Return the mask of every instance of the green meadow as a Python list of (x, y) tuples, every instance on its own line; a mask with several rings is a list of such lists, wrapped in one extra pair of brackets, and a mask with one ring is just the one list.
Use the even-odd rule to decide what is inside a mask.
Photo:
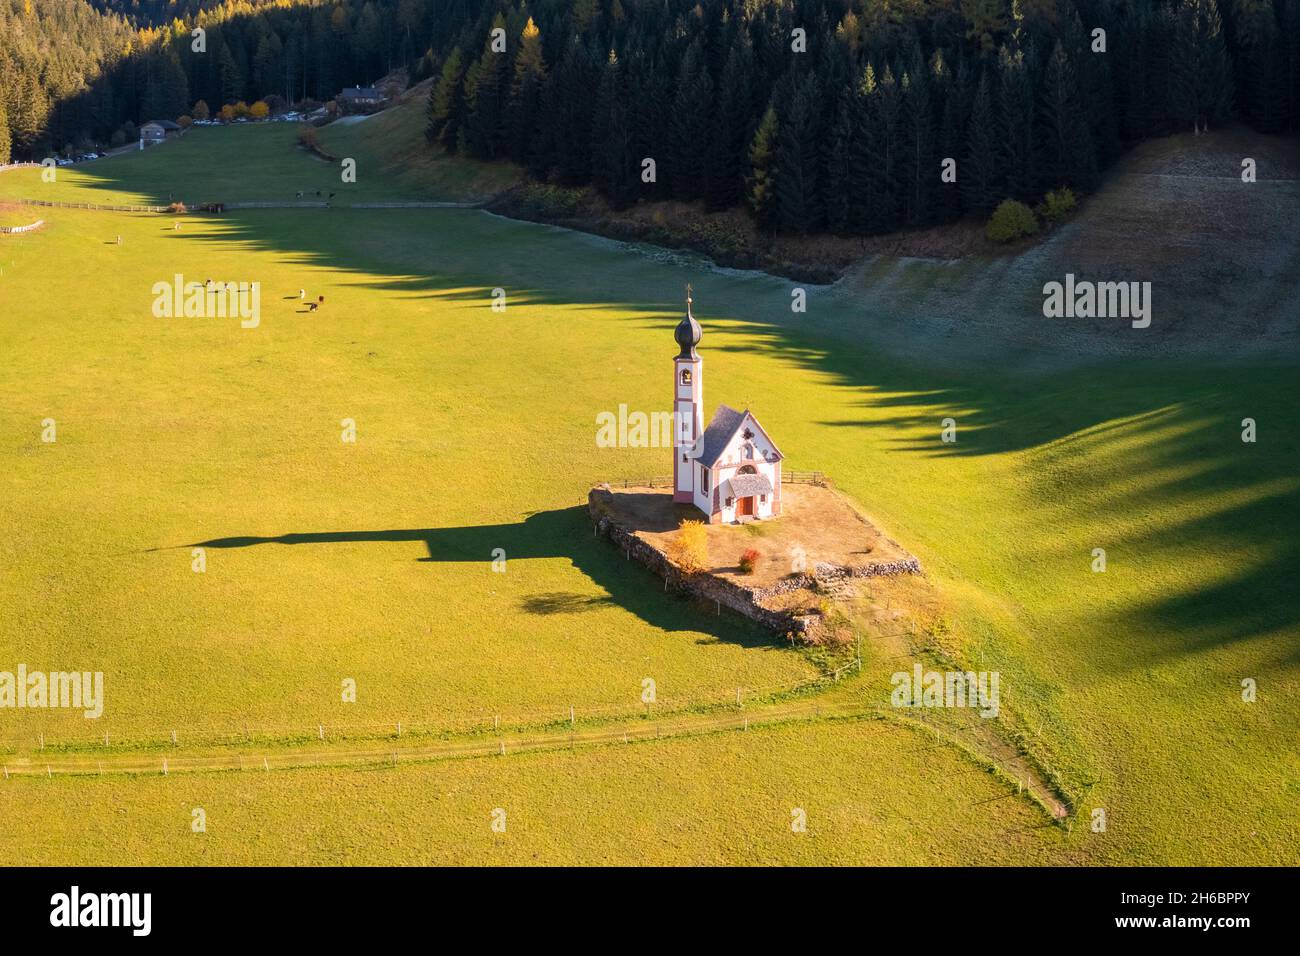
[[(0, 711), (0, 746), (11, 759), (39, 760), (32, 741), (92, 753), (97, 739), (150, 741), (251, 727), (268, 736), (501, 716), (541, 720), (637, 710), (646, 676), (668, 707), (774, 690), (820, 675), (830, 662), (726, 616), (664, 595), (657, 580), (593, 536), (583, 505), (591, 483), (668, 472), (666, 449), (598, 449), (595, 416), (604, 411), (665, 409), (683, 284), (694, 283), (707, 404), (753, 408), (796, 470), (822, 470), (920, 561), (947, 609), (925, 640), (963, 666), (1001, 672), (1002, 707), (1048, 759), (1077, 809), (1068, 831), (954, 749), (886, 721), (823, 721), (614, 747), (385, 768), (0, 781), (3, 863), (453, 863), (851, 863), (1292, 864), (1300, 860), (1300, 612), (1290, 594), (1300, 563), (1296, 360), (1057, 354), (1047, 363), (968, 361), (962, 340), (936, 341), (902, 295), (893, 305), (887, 351), (852, 282), (809, 290), (808, 313), (792, 313), (789, 281), (712, 268), (700, 259), (462, 209), (354, 210), (340, 207), (181, 217), (43, 208), (46, 229), (0, 243), (0, 666), (104, 671), (106, 704), (99, 721), (62, 711)], [(323, 188), (348, 201), (479, 197), (508, 180), (510, 171), (440, 162), (396, 173), (356, 125), (327, 131), (326, 148), (359, 158), (357, 184), (339, 185), (337, 168), (300, 150), (288, 124), (197, 130), (176, 143), (60, 171), (52, 185), (30, 169), (0, 174), (0, 202), (19, 197), (91, 202), (286, 200)], [(174, 277), (261, 283), (261, 321), (154, 317), (152, 287)], [(908, 263), (907, 283), (953, 282), (948, 266)], [(809, 833), (791, 834), (790, 808), (809, 810)], [(494, 807), (510, 813), (508, 836), (488, 829)], [(189, 831), (194, 806), (208, 809), (209, 833)], [(886, 651), (868, 639), (863, 655), (881, 673)], [(899, 350), (899, 321), (915, 327), (917, 347)], [(326, 299), (319, 312), (303, 311), (297, 290)], [(1245, 417), (1257, 420), (1258, 441), (1242, 443)], [(356, 703), (340, 700), (346, 679), (357, 682)], [(866, 681), (837, 693), (878, 694)], [(940, 441), (950, 417), (958, 440)]]

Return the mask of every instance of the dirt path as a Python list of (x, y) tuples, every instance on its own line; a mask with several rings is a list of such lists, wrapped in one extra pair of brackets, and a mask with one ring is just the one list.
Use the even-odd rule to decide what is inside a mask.
[(749, 729), (793, 722), (828, 720), (891, 719), (920, 733), (933, 735), (936, 746), (957, 746), (969, 759), (984, 766), (995, 765), (1011, 780), (1021, 781), (1014, 792), (1031, 798), (1056, 820), (1066, 816), (1066, 809), (1049, 787), (1018, 755), (990, 755), (945, 731), (845, 695), (836, 699), (809, 699), (741, 709), (725, 713), (675, 715), (661, 719), (635, 717), (586, 728), (515, 733), (453, 741), (424, 742), (411, 738), (361, 745), (330, 744), (252, 748), (230, 748), (200, 753), (177, 752), (82, 754), (25, 753), (3, 760), (3, 778), (62, 775), (159, 774), (229, 771), (263, 771), (318, 767), (358, 767), (464, 758), (508, 757), (514, 754), (602, 745), (619, 745), (724, 732), (745, 732)]

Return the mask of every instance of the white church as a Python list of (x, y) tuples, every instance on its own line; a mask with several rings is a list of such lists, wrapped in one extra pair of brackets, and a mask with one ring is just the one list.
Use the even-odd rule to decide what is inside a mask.
[(781, 513), (781, 452), (749, 410), (742, 412), (720, 404), (706, 429), (703, 425), (702, 361), (696, 350), (703, 332), (691, 313), (692, 300), (688, 286), (686, 314), (673, 333), (681, 351), (674, 359), (674, 420), (677, 426), (674, 447), (674, 502), (693, 504), (707, 516), (710, 523), (733, 523), (775, 517)]

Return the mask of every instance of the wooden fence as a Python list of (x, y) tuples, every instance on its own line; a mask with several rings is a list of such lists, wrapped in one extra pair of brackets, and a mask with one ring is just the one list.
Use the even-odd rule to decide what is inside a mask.
[(803, 472), (782, 470), (782, 483), (805, 483), (825, 487), (828, 483), (824, 473), (816, 471), (811, 471)]
[[(612, 488), (673, 488), (673, 475), (663, 476), (619, 479), (606, 482)], [(782, 483), (800, 483), (811, 484), (824, 487), (828, 484), (825, 474), (818, 471), (790, 471), (782, 470)]]
[(57, 208), (82, 209), (100, 211), (135, 212), (168, 212), (168, 206), (144, 205), (116, 205), (85, 203), (80, 203), (27, 199), (15, 199), (14, 202), (24, 205)]

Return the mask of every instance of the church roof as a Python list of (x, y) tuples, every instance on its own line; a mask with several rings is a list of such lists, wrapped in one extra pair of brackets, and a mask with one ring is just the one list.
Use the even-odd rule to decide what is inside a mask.
[(713, 468), (716, 464), (746, 420), (750, 421), (757, 430), (763, 433), (775, 454), (774, 460), (784, 459), (783, 454), (754, 417), (748, 410), (738, 411), (724, 404), (719, 406), (701, 438), (702, 451), (697, 461), (705, 467)]
[(747, 413), (737, 411), (724, 404), (719, 406), (702, 436), (702, 449), (698, 461), (703, 465), (710, 468), (714, 466), (740, 427)]
[(761, 474), (754, 473), (734, 475), (728, 482), (730, 488), (729, 497), (747, 497), (755, 495), (764, 495), (772, 493), (772, 486), (768, 478)]

